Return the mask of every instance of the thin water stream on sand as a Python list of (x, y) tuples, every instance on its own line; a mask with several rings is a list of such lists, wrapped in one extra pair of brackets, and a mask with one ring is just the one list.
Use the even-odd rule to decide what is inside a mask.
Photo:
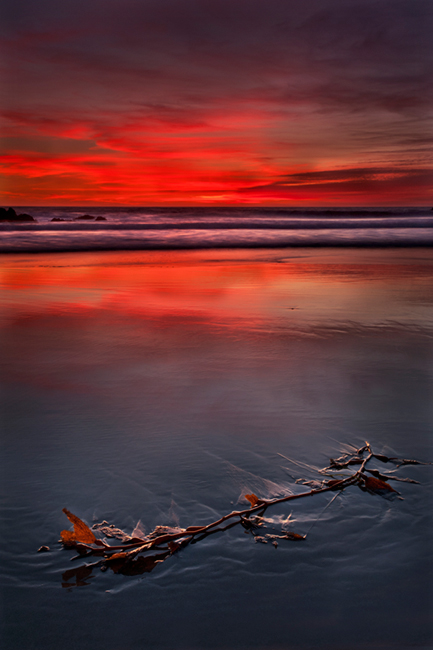
[[(400, 473), (422, 483), (397, 485), (404, 499), (391, 502), (350, 487), (327, 510), (328, 494), (278, 506), (267, 514), (280, 520), (291, 513), (291, 528), (300, 534), (309, 533), (304, 543), (259, 544), (239, 526), (186, 548), (149, 573), (133, 577), (95, 570), (82, 586), (62, 586), (62, 574), (75, 565), (57, 542), (61, 530), (70, 526), (61, 510), (65, 506), (90, 524), (104, 519), (131, 532), (139, 520), (148, 533), (156, 525), (195, 525), (208, 523), (246, 504), (242, 496), (249, 491), (267, 498), (299, 489), (296, 478), (316, 478), (314, 471), (289, 462), (278, 454), (320, 469), (350, 444), (361, 445), (366, 438), (380, 453), (433, 461), (432, 437), (433, 257), (430, 248), (413, 250), (315, 250), (198, 251), (9, 255), (1, 257), (2, 462), (1, 638), (4, 650), (83, 650), (202, 649), (266, 649), (400, 650), (432, 648), (432, 465), (401, 468)], [(52, 549), (47, 554), (35, 552), (44, 543)]]

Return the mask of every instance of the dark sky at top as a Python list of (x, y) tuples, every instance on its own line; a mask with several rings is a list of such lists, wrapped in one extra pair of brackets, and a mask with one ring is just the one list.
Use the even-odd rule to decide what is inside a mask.
[(433, 3), (429, 0), (268, 0), (20, 0), (3, 0), (1, 18), (3, 203), (12, 204), (307, 204), (428, 204), (433, 200), (431, 167), (432, 49)]

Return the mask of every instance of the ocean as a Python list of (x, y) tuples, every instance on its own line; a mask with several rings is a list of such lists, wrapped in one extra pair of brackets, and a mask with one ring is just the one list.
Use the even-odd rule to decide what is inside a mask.
[(0, 252), (37, 251), (162, 249), (275, 247), (288, 246), (414, 246), (433, 244), (433, 213), (431, 208), (295, 208), (291, 209), (275, 208), (50, 208), (22, 207), (15, 210), (31, 214), (36, 219), (35, 223), (11, 224), (6, 222), (0, 223)]
[[(0, 225), (0, 377), (1, 381), (0, 532), (0, 644), (3, 650), (309, 650), (430, 650), (433, 646), (433, 465), (385, 463), (383, 457), (433, 462), (433, 278), (432, 217), (427, 209), (329, 210), (79, 209), (23, 208), (37, 219), (37, 225)], [(210, 535), (175, 552), (150, 570), (133, 575), (86, 566), (99, 558), (80, 558), (60, 545), (60, 531), (72, 528), (62, 509), (66, 508), (90, 526), (105, 521), (128, 532), (205, 525), (235, 510), (249, 507), (245, 494), (271, 499), (310, 490), (330, 461), (367, 444), (381, 457), (372, 460), (372, 470), (387, 475), (398, 496), (360, 489), (360, 485), (276, 505), (266, 511), (266, 525), (276, 534), (289, 530), (306, 539), (259, 538), (241, 525)], [(107, 221), (74, 220), (86, 214)], [(353, 469), (334, 470), (335, 479)]]

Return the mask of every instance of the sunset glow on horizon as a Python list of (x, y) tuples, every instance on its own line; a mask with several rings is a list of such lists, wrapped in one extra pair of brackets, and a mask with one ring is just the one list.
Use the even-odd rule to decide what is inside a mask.
[(71, 0), (61, 3), (43, 0), (36, 5), (26, 0), (5, 7), (2, 31), (4, 76), (2, 105), (1, 204), (14, 206), (39, 205), (221, 206), (430, 205), (433, 201), (429, 127), (428, 4), (422, 0), (374, 1), (313, 0), (302, 7), (291, 0), (239, 0), (129, 1)]

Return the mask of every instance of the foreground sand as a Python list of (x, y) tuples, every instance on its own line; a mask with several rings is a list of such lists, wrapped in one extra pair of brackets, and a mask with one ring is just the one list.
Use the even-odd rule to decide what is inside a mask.
[[(431, 646), (431, 524), (432, 472), (413, 467), (406, 473), (423, 485), (403, 484), (404, 500), (391, 503), (354, 489), (326, 510), (327, 498), (292, 508), (294, 530), (308, 534), (306, 544), (271, 547), (252, 543), (248, 536), (233, 530), (179, 554), (163, 568), (133, 579), (108, 573), (94, 575), (87, 586), (61, 589), (62, 577), (70, 558), (57, 547), (58, 532), (65, 526), (63, 506), (88, 521), (106, 519), (130, 531), (140, 519), (148, 531), (156, 524), (207, 523), (230, 510), (246, 490), (267, 497), (288, 489), (309, 471), (307, 465), (324, 466), (346, 443), (359, 444), (366, 438), (382, 452), (431, 460), (431, 412), (433, 309), (433, 257), (431, 249), (283, 250), (10, 255), (1, 258), (1, 361), (3, 388), (2, 472), (5, 543), (2, 593), (5, 612), (1, 629), (9, 647), (119, 650), (230, 648), (337, 648), (402, 650)], [(53, 548), (49, 554), (34, 553), (42, 543)], [(278, 453), (306, 464), (300, 467), (282, 459)], [(274, 516), (287, 516), (290, 511), (282, 507)]]

